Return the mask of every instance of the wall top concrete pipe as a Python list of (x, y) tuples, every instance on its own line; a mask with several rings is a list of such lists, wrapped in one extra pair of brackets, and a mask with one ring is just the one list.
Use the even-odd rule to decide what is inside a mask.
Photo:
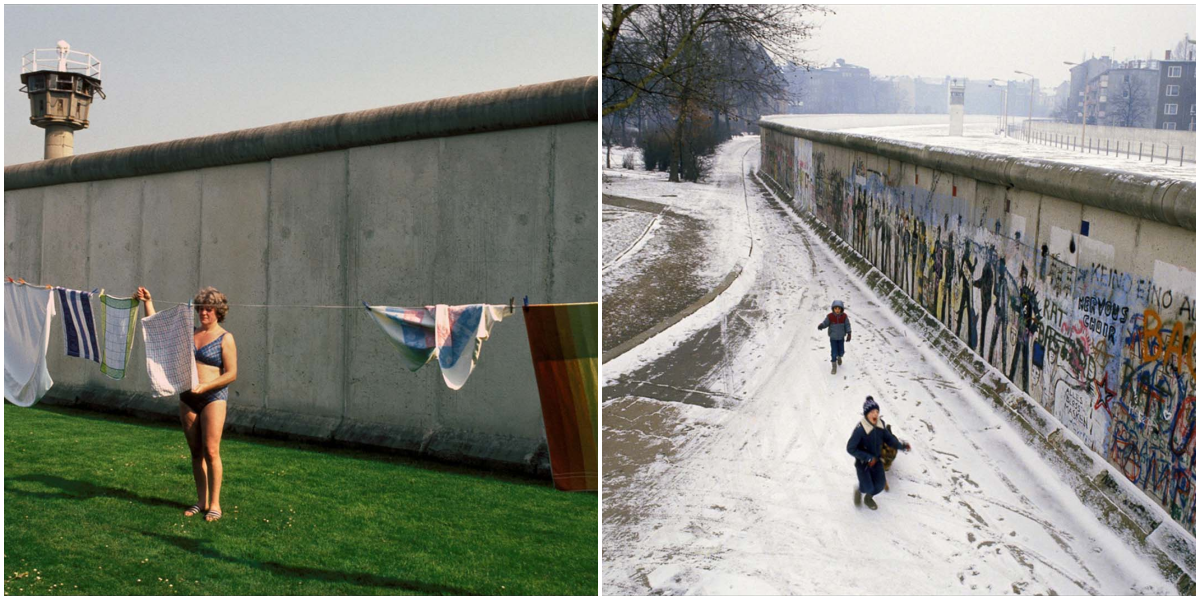
[(887, 158), (968, 177), (989, 183), (1020, 189), (1155, 221), (1189, 230), (1196, 231), (1196, 183), (1192, 182), (1101, 168), (905, 142), (858, 134), (802, 128), (761, 120), (758, 126), (820, 143), (878, 155)]
[(5, 191), (61, 184), (112, 179), (270, 160), (276, 158), (418, 139), (479, 133), (598, 120), (598, 78), (594, 76), (556, 81), (302, 120), (256, 128), (8, 166), (4, 171)]

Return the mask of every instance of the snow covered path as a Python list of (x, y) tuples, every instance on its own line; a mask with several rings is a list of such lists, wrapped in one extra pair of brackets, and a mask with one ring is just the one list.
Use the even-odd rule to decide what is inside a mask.
[[(862, 284), (796, 216), (749, 186), (750, 220), (755, 249), (738, 282), (712, 305), (605, 367), (604, 594), (657, 593), (680, 594), (783, 593), (796, 594), (1143, 594), (1175, 593), (1152, 562), (1103, 526), (1043, 457), (1027, 447), (1020, 434)], [(845, 446), (868, 393), (880, 402), (883, 417), (915, 450), (899, 456), (888, 475), (891, 491), (880, 496), (878, 512), (853, 506), (854, 470)], [(816, 328), (834, 299), (845, 300), (855, 333), (837, 376), (829, 374), (829, 338)], [(680, 402), (644, 384), (692, 372), (694, 389), (721, 390), (717, 402)], [(728, 144), (717, 162), (725, 172), (713, 178), (728, 189), (732, 154), (746, 148)]]

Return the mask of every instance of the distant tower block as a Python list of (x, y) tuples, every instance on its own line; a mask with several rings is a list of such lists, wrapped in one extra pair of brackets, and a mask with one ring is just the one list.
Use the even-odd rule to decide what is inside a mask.
[(90, 104), (96, 94), (104, 98), (99, 77), (101, 63), (92, 55), (70, 50), (68, 42), (60, 40), (54, 49), (35, 49), (22, 57), (21, 90), (29, 96), (31, 113), (30, 122), (36, 126), (45, 129), (45, 142), (44, 159), (50, 159), (73, 155), (73, 136), (75, 131), (87, 128)]
[(949, 88), (949, 113), (950, 119), (949, 136), (963, 136), (963, 124), (965, 89), (965, 80), (952, 79)]

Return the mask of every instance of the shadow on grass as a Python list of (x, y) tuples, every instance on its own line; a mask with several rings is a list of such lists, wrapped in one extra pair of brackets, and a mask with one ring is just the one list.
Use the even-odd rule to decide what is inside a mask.
[[(143, 496), (124, 489), (101, 486), (85, 481), (73, 480), (55, 476), (39, 474), (7, 477), (5, 493), (10, 493), (44, 499), (87, 499), (101, 497), (106, 497), (127, 500), (150, 506), (160, 506), (174, 508), (183, 508), (183, 504), (177, 501), (154, 497)], [(8, 486), (8, 484), (18, 482), (31, 482), (62, 490), (61, 493), (31, 491)]]
[(397, 578), (380, 576), (363, 573), (344, 572), (324, 569), (290, 566), (271, 561), (263, 562), (229, 556), (212, 548), (208, 542), (179, 536), (145, 532), (137, 532), (144, 536), (153, 538), (204, 558), (239, 565), (270, 572), (276, 575), (298, 579), (313, 580), (336, 584), (340, 583), (408, 591), (431, 595), (473, 595), (477, 593), (466, 589)]
[[(533, 487), (553, 488), (553, 484), (549, 477), (538, 477), (514, 471), (462, 464), (427, 456), (413, 456), (410, 452), (376, 447), (362, 447), (349, 442), (289, 440), (263, 435), (253, 435), (231, 431), (227, 428), (222, 435), (222, 442), (238, 442), (253, 445), (293, 450), (299, 452), (339, 456), (359, 460), (388, 463), (426, 470)], [(17, 410), (37, 410), (58, 415), (127, 425), (152, 429), (179, 431), (182, 437), (180, 426), (169, 418), (143, 418), (106, 410), (101, 407), (82, 408), (68, 405), (42, 403), (30, 408), (23, 408)]]

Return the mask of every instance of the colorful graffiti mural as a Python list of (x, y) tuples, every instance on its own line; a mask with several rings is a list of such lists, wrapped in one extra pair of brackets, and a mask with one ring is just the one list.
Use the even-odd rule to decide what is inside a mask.
[(784, 188), (793, 202), (823, 222), (971, 348), (1042, 405), (1089, 446), (1164, 507), (1173, 518), (1195, 534), (1195, 272), (1162, 263), (1149, 278), (1114, 270), (1113, 246), (1075, 232), (1052, 227), (1048, 243), (1039, 246), (1027, 238), (1023, 217), (976, 208), (951, 185), (951, 195), (937, 193), (942, 175), (936, 171), (923, 183), (914, 172), (905, 176), (866, 169), (860, 154), (847, 173), (841, 172), (820, 145), (764, 127), (762, 170)]

